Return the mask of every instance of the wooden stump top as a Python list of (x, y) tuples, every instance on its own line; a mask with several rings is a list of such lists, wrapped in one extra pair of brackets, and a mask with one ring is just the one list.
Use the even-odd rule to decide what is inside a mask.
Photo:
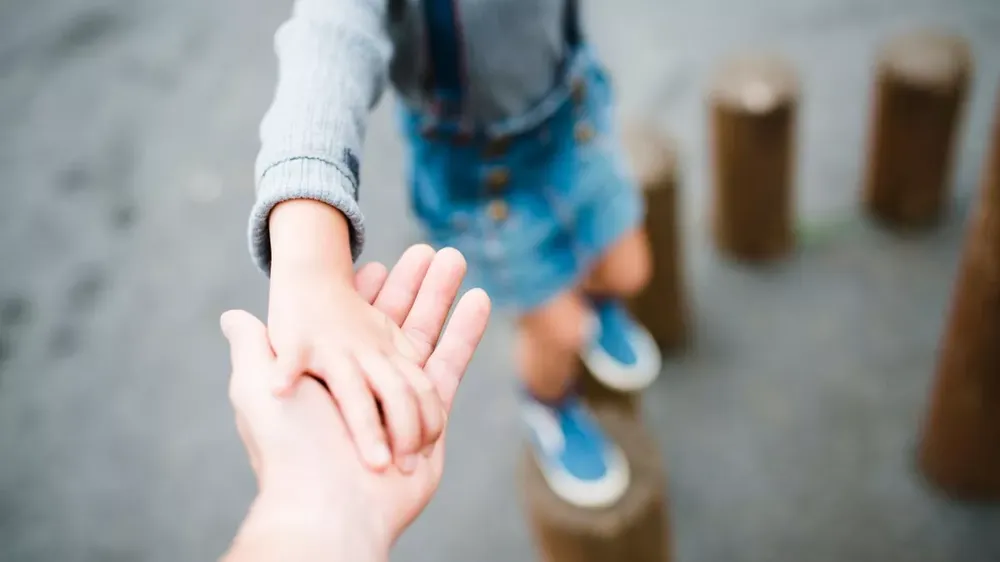
[(798, 78), (794, 68), (790, 62), (780, 56), (765, 54), (749, 54), (731, 58), (720, 67), (711, 83), (710, 96), (714, 103), (749, 113), (764, 114), (797, 97), (799, 92)]
[(584, 509), (573, 506), (558, 498), (548, 487), (537, 466), (530, 450), (524, 453), (522, 476), (524, 496), (532, 513), (551, 525), (579, 535), (605, 539), (613, 539), (621, 535), (665, 501), (665, 482), (659, 450), (654, 440), (639, 420), (615, 409), (603, 408), (595, 412), (603, 427), (622, 450), (630, 465), (630, 485), (623, 498), (612, 506), (602, 509)]
[(972, 57), (967, 43), (962, 37), (934, 30), (918, 30), (901, 35), (891, 40), (882, 47), (878, 60), (879, 68), (896, 79), (922, 87), (950, 89), (963, 80), (969, 72), (972, 64)]
[(634, 175), (642, 188), (647, 190), (666, 187), (672, 185), (671, 181), (677, 173), (678, 161), (678, 153), (676, 144), (668, 135), (651, 125), (628, 120), (623, 127), (622, 142)]

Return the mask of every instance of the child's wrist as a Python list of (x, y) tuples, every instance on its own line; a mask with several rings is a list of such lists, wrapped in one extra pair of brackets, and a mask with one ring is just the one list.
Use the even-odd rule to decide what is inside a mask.
[(316, 274), (329, 277), (338, 277), (350, 281), (353, 276), (353, 263), (350, 244), (350, 226), (342, 212), (324, 202), (305, 199), (296, 199), (280, 203), (272, 210), (269, 220), (272, 277), (275, 272), (292, 270), (299, 274)]

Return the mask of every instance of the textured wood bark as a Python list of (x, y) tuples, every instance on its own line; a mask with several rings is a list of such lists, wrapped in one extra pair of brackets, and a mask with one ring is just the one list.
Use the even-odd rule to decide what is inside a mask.
[(794, 69), (781, 58), (761, 55), (733, 58), (722, 66), (712, 86), (709, 97), (712, 141), (713, 172), (712, 233), (717, 250), (734, 259), (749, 262), (763, 262), (783, 258), (794, 249), (795, 201), (793, 190), (798, 88)]
[(652, 252), (652, 277), (646, 288), (631, 301), (630, 307), (634, 315), (649, 331), (663, 351), (677, 350), (686, 344), (689, 334), (689, 319), (683, 268), (683, 246), (680, 233), (680, 210), (678, 190), (678, 170), (676, 146), (672, 139), (651, 127), (632, 122), (624, 129), (623, 142), (635, 177), (644, 192), (647, 212), (645, 226)]
[(522, 495), (528, 511), (534, 537), (545, 562), (666, 562), (672, 559), (672, 543), (668, 526), (669, 516), (666, 501), (666, 485), (660, 454), (655, 442), (638, 420), (613, 409), (599, 410), (601, 423), (623, 450), (631, 466), (631, 485), (625, 496), (614, 506), (600, 510), (576, 508), (562, 501), (552, 493), (539, 471), (530, 451), (526, 449), (521, 465), (521, 483)]
[(963, 39), (929, 31), (917, 31), (895, 38), (883, 48), (877, 64), (863, 200), (869, 214), (887, 227), (898, 229), (913, 229), (931, 226), (937, 222), (947, 204), (955, 141), (968, 88), (972, 64), (968, 47)]
[(919, 452), (920, 465), (927, 478), (946, 493), (956, 498), (974, 500), (1000, 500), (1000, 99), (998, 99), (992, 140), (978, 202), (968, 231), (950, 313), (943, 339)]

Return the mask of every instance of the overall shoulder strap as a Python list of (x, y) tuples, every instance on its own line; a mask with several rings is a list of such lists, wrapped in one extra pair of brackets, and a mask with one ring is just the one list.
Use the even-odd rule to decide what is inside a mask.
[(575, 48), (581, 45), (583, 41), (583, 37), (582, 28), (580, 23), (579, 0), (564, 0), (563, 30), (565, 39), (567, 43), (570, 47)]

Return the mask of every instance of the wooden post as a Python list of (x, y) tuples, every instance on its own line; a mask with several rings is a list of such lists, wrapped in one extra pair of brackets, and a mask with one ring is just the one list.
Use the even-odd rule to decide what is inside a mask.
[(968, 231), (951, 310), (943, 339), (919, 452), (919, 463), (926, 477), (945, 492), (956, 498), (974, 500), (1000, 500), (1000, 98), (998, 98), (992, 141), (978, 200)]
[(879, 57), (871, 121), (867, 170), (863, 196), (864, 204), (870, 215), (886, 226), (901, 229), (927, 227), (937, 222), (945, 208), (949, 192), (948, 186), (959, 122), (968, 87), (972, 64), (968, 47), (962, 38), (929, 31), (918, 31), (899, 36), (885, 45)]
[(709, 96), (714, 176), (713, 180), (712, 227), (715, 246), (720, 252), (740, 261), (761, 262), (782, 258), (793, 250), (795, 203), (793, 188), (798, 87), (794, 69), (780, 57), (754, 55), (734, 58), (722, 66), (712, 86)]
[(659, 450), (654, 440), (642, 426), (640, 420), (613, 409), (600, 409), (598, 415), (603, 427), (622, 449), (631, 466), (631, 484), (624, 497), (613, 506), (603, 509), (581, 509), (567, 504), (552, 493), (536, 465), (530, 450), (526, 450), (521, 465), (521, 488), (535, 538), (545, 562), (670, 562), (672, 555), (666, 501), (666, 484)]
[(630, 307), (637, 320), (646, 327), (663, 351), (677, 350), (687, 343), (689, 332), (685, 285), (683, 270), (683, 247), (679, 228), (680, 210), (678, 191), (678, 158), (675, 142), (665, 134), (649, 126), (631, 122), (624, 130), (623, 145), (629, 158), (632, 171), (645, 196), (646, 214), (645, 228), (651, 245), (653, 270), (650, 282), (644, 290), (631, 301)]

